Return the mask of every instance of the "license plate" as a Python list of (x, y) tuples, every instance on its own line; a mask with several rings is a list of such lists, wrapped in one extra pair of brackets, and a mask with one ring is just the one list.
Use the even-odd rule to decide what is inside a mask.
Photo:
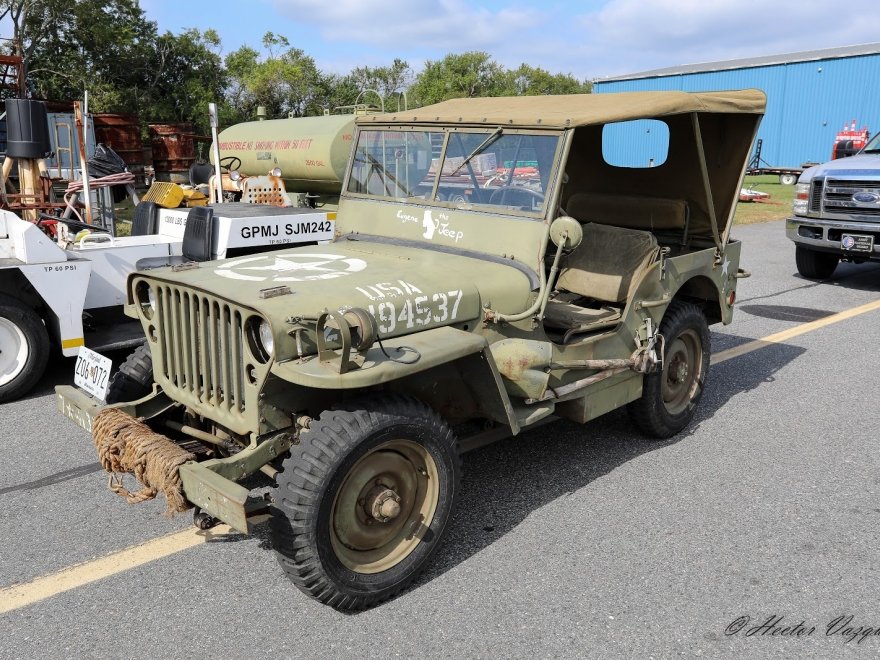
[(843, 234), (841, 237), (841, 246), (844, 250), (854, 252), (871, 252), (873, 249), (873, 236), (869, 235), (849, 234)]
[(112, 365), (111, 359), (101, 355), (83, 346), (79, 351), (76, 364), (74, 383), (85, 391), (99, 400), (104, 400), (107, 392)]

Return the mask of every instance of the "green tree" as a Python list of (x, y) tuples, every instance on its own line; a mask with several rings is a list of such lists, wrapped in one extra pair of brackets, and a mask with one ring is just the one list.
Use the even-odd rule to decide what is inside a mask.
[(508, 82), (503, 67), (492, 59), (487, 52), (471, 51), (460, 54), (450, 54), (438, 61), (427, 61), (424, 69), (416, 78), (410, 89), (412, 94), (411, 103), (415, 105), (425, 105), (449, 99), (502, 95)]
[(34, 0), (24, 3), (18, 32), (32, 90), (35, 96), (56, 99), (81, 99), (86, 88), (90, 91), (94, 110), (119, 108), (128, 110), (137, 104), (137, 98), (130, 98), (129, 92), (140, 87), (146, 76), (146, 64), (156, 36), (156, 24), (146, 19), (137, 0), (82, 0), (72, 3), (61, 0)]
[(242, 118), (253, 118), (257, 106), (265, 106), (269, 117), (298, 116), (322, 113), (321, 102), (327, 92), (326, 84), (313, 59), (300, 49), (291, 47), (286, 37), (268, 31), (263, 38), (263, 45), (268, 54), (263, 60), (252, 47), (244, 46), (226, 56), (226, 65), (229, 76), (228, 97), (235, 113)]
[(551, 95), (589, 93), (593, 90), (589, 81), (581, 82), (569, 74), (552, 74), (539, 67), (533, 67), (524, 63), (508, 73), (509, 79), (508, 87), (510, 95)]
[(222, 101), (225, 87), (225, 73), (219, 53), (220, 41), (216, 31), (183, 30), (180, 34), (158, 34), (155, 22), (147, 20), (137, 0), (0, 0), (0, 16), (9, 20), (27, 66), (31, 95), (41, 98), (62, 100), (81, 99), (85, 90), (89, 91), (90, 111), (137, 112), (142, 121), (194, 121), (202, 130), (207, 128), (207, 102)]
[(227, 77), (219, 52), (221, 47), (219, 35), (213, 30), (200, 31), (192, 27), (176, 35), (166, 33), (158, 38), (153, 53), (153, 74), (146, 82), (146, 89), (139, 97), (144, 105), (139, 110), (141, 115), (152, 121), (192, 121), (199, 132), (207, 133), (209, 129), (208, 106), (210, 102), (223, 102)]

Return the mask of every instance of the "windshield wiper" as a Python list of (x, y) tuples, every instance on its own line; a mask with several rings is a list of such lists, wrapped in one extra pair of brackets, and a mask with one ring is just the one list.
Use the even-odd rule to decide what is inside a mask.
[(493, 133), (491, 134), (465, 158), (463, 162), (451, 172), (449, 176), (454, 175), (466, 165), (477, 155), (497, 140), (503, 133), (502, 127), (497, 127)]

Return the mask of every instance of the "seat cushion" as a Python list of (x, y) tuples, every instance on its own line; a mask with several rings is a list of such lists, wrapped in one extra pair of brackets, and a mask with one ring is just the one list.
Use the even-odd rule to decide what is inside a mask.
[(608, 307), (597, 309), (583, 307), (567, 302), (555, 300), (549, 300), (545, 309), (544, 324), (548, 327), (567, 330), (581, 328), (588, 329), (592, 327), (603, 326), (619, 319), (621, 314), (619, 309)]
[(623, 303), (629, 296), (631, 286), (640, 280), (643, 273), (657, 257), (658, 251), (657, 239), (650, 232), (590, 223), (583, 226), (583, 239), (580, 245), (567, 257), (557, 282), (557, 288), (609, 303)]

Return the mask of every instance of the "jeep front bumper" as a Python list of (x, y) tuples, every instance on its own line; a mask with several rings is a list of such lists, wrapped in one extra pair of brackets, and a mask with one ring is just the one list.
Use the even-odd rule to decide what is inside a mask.
[[(258, 471), (276, 457), (284, 453), (296, 439), (296, 434), (283, 432), (273, 434), (252, 443), (238, 452), (224, 458), (215, 458), (201, 462), (191, 461), (179, 466), (179, 472), (184, 496), (189, 503), (243, 533), (251, 533), (251, 518), (266, 509), (265, 498), (249, 498), (249, 490), (235, 482)], [(94, 420), (107, 406), (97, 401), (82, 391), (72, 386), (57, 386), (56, 391), (56, 402), (59, 411), (85, 430), (94, 433)], [(112, 406), (133, 417), (151, 417), (166, 409), (161, 392), (155, 392), (148, 397), (137, 402)]]

